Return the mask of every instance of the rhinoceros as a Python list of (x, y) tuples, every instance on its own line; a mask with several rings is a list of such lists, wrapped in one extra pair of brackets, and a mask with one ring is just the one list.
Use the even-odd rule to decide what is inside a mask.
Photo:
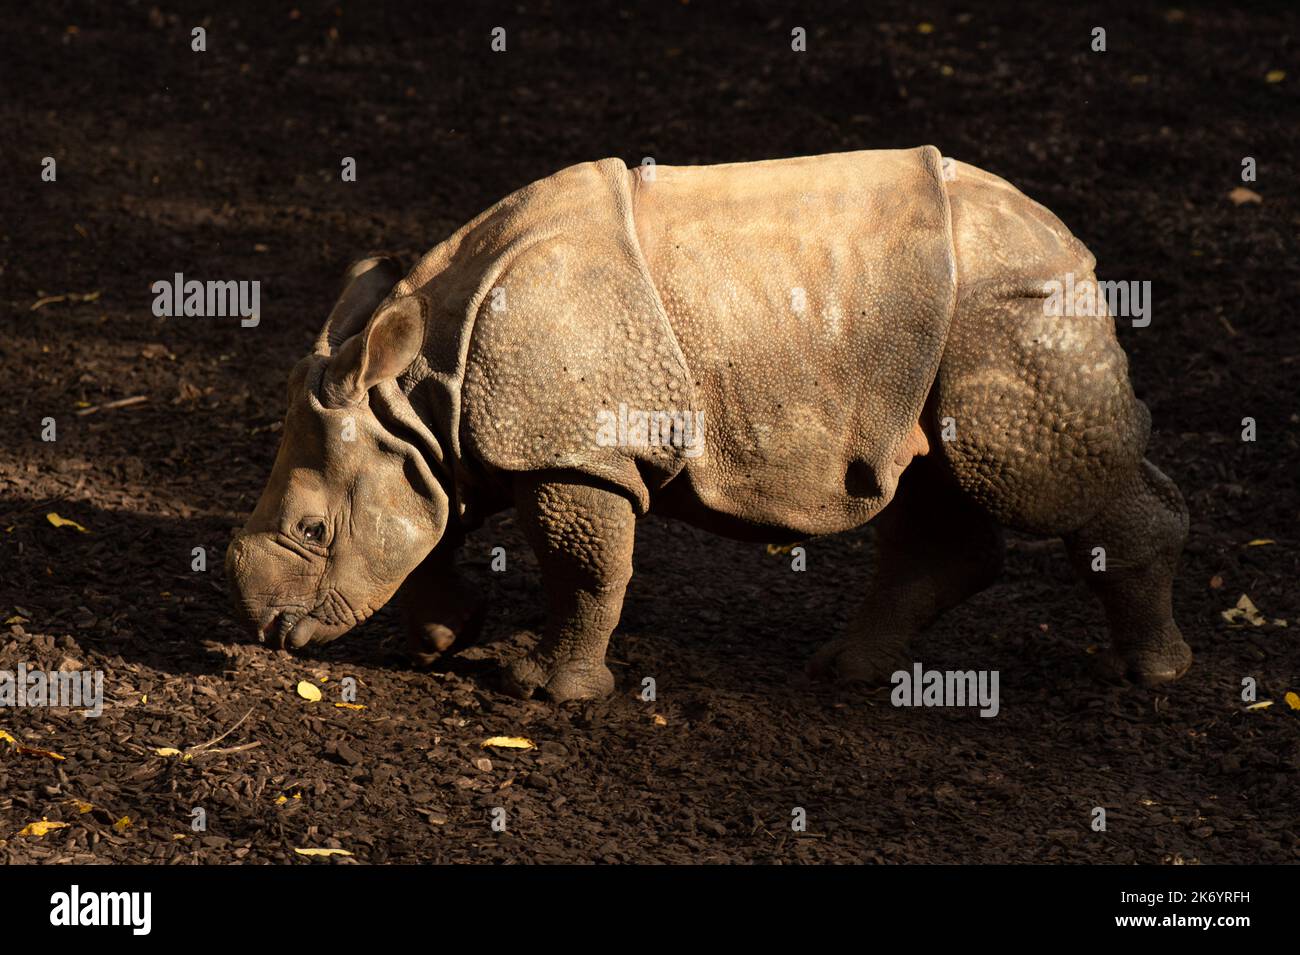
[(783, 545), (875, 523), (875, 570), (855, 620), (810, 659), (812, 674), (875, 683), (910, 665), (909, 642), (945, 611), (993, 582), (1002, 562), (1002, 527), (1064, 539), (1073, 563), (1105, 607), (1111, 644), (1099, 657), (1102, 675), (1152, 685), (1182, 676), (1192, 659), (1172, 616), (1171, 588), (1189, 519), (1177, 486), (1144, 458), (1151, 416), (1134, 394), (1106, 304), (1063, 316), (1046, 307), (1063, 282), (1094, 284), (1094, 257), (1053, 214), (998, 177), (924, 147), (697, 167), (627, 166), (616, 158), (572, 166), (520, 189), (463, 226), (406, 272), (389, 256), (356, 262), (312, 352), (290, 372), (287, 417), (268, 485), (226, 555), (239, 613), (263, 639), (290, 649), (338, 639), (401, 591), (413, 656), (424, 665), (474, 639), (484, 606), (456, 574), (456, 551), (489, 514), (511, 507), (539, 562), (549, 617), (537, 646), (503, 666), (503, 689), (524, 698), (539, 690), (557, 701), (605, 696), (615, 685), (604, 658), (631, 577), (635, 521), (656, 512), (735, 538)]

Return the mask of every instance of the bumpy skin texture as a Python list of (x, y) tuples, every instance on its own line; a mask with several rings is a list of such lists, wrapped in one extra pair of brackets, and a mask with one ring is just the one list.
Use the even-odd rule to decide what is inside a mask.
[[(1110, 316), (1050, 318), (1043, 309), (1046, 281), (1090, 278), (1095, 260), (1055, 217), (996, 176), (941, 158), (933, 147), (724, 166), (629, 171), (617, 159), (571, 167), (505, 198), (426, 255), (380, 304), (392, 268), (355, 271), (317, 346), (323, 410), (291, 393), (291, 421), (353, 409), (366, 413), (362, 447), (341, 452), (350, 463), (365, 459), (366, 442), (406, 459), (422, 487), (390, 487), (394, 509), (443, 518), (403, 591), (414, 656), (426, 663), (474, 634), (481, 612), (454, 575), (459, 540), (493, 511), (513, 505), (542, 569), (549, 619), (538, 646), (506, 667), (505, 689), (564, 700), (604, 695), (614, 686), (603, 658), (631, 575), (635, 520), (652, 509), (734, 537), (783, 542), (878, 522), (877, 568), (861, 611), (843, 636), (822, 648), (809, 665), (814, 673), (878, 682), (910, 661), (909, 641), (948, 609), (993, 581), (1001, 562), (1001, 526), (1065, 537), (1072, 559), (1105, 608), (1113, 640), (1101, 660), (1103, 675), (1157, 684), (1185, 673), (1191, 656), (1172, 619), (1170, 592), (1188, 516), (1175, 486), (1143, 458), (1150, 418), (1132, 392)], [(703, 415), (703, 454), (689, 455), (681, 444), (611, 445), (597, 441), (598, 414), (620, 408)], [(259, 506), (262, 525), (289, 527), (294, 516), (268, 498), (291, 474), (277, 461), (277, 476)], [(285, 433), (286, 462), (304, 459), (294, 448), (313, 439), (306, 425)], [(253, 577), (250, 543), (231, 565)], [(356, 535), (345, 542), (363, 553), (377, 543)], [(1090, 569), (1096, 547), (1106, 551), (1106, 571)], [(375, 580), (370, 588), (391, 593), (401, 580)], [(281, 602), (310, 606), (314, 598), (287, 596)]]

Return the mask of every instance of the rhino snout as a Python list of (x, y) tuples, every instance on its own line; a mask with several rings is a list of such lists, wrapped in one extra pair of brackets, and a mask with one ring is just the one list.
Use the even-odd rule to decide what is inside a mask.
[(243, 532), (236, 534), (226, 552), (225, 565), (226, 575), (231, 587), (235, 613), (244, 627), (257, 635), (259, 641), (280, 649), (299, 649), (313, 642), (324, 643), (339, 638), (363, 619), (333, 590), (286, 594), (283, 582), (302, 580), (293, 566), (287, 566), (278, 548), (267, 542), (266, 535)]

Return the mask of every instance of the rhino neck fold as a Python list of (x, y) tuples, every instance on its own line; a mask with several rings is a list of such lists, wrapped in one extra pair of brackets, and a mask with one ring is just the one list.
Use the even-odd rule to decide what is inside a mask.
[(448, 445), (436, 435), (413, 406), (409, 396), (396, 382), (390, 381), (375, 386), (370, 393), (372, 411), (377, 419), (393, 437), (412, 447), (416, 454), (417, 471), (428, 486), (425, 490), (431, 494), (437, 487), (448, 497), (448, 531), (459, 529), (466, 507), (465, 494), (457, 475), (458, 469), (444, 450)]

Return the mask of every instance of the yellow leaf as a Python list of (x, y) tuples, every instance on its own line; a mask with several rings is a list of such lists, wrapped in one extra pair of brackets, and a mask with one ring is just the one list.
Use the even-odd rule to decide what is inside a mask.
[(1267, 73), (1265, 78), (1268, 83), (1279, 83), (1283, 81), (1287, 75), (1285, 71), (1281, 70), (1272, 70)]
[(486, 748), (491, 747), (513, 749), (530, 749), (535, 748), (535, 743), (529, 739), (521, 737), (510, 737), (499, 736), (489, 738), (481, 743), (481, 748)]
[(934, 25), (928, 22), (922, 22), (917, 25), (917, 32), (928, 35), (934, 32)]
[(4, 741), (9, 743), (12, 745), (17, 745), (17, 741), (14, 737), (4, 730), (0, 730), (0, 741)]
[(19, 835), (42, 837), (49, 832), (55, 830), (68, 827), (69, 824), (65, 822), (54, 822), (43, 820), (43, 821), (30, 823), (21, 830)]
[(60, 761), (65, 761), (66, 757), (56, 752), (34, 747), (29, 747), (18, 743), (17, 750), (18, 754), (45, 757)]
[(352, 856), (351, 852), (343, 849), (323, 848), (295, 848), (294, 852), (300, 855), (307, 856), (331, 856), (335, 855), (348, 856)]
[(1284, 698), (1289, 707), (1293, 710), (1300, 710), (1300, 695), (1293, 691), (1290, 691), (1285, 694)]
[(74, 799), (71, 803), (81, 815), (93, 810), (93, 805), (89, 803)]
[(1276, 541), (1272, 539), (1255, 539), (1248, 542), (1246, 546), (1260, 546), (1276, 544)]
[(361, 710), (365, 709), (365, 705), (355, 703), (337, 702), (333, 704), (336, 708), (342, 708), (354, 710)]
[(1265, 709), (1273, 705), (1273, 701), (1269, 700), (1267, 701), (1261, 701), (1250, 705), (1245, 708), (1248, 711), (1256, 711)]
[(132, 821), (129, 816), (124, 816), (116, 822), (115, 821), (113, 828), (119, 832), (123, 832), (132, 825)]
[(655, 714), (653, 718), (654, 725), (662, 726), (667, 725), (667, 721), (665, 717), (659, 714)]
[(28, 622), (27, 618), (23, 617), (20, 615), (14, 615), (5, 620), (5, 624), (20, 624)]
[(76, 522), (68, 519), (63, 518), (55, 512), (49, 512), (46, 516), (49, 523), (56, 527), (62, 527), (66, 526), (71, 527), (80, 532), (85, 533), (89, 533), (85, 528)]
[(163, 757), (170, 757), (183, 755), (179, 749), (172, 747), (163, 747), (155, 750), (157, 755)]
[(80, 408), (84, 408), (91, 407), (90, 403), (85, 401), (78, 401), (74, 403), (74, 407)]
[(297, 685), (296, 690), (297, 694), (301, 697), (312, 702), (317, 702), (321, 700), (322, 696), (320, 689), (313, 684), (307, 681), (300, 681)]
[(280, 795), (275, 801), (275, 805), (283, 805), (289, 801), (288, 797), (284, 795)]

